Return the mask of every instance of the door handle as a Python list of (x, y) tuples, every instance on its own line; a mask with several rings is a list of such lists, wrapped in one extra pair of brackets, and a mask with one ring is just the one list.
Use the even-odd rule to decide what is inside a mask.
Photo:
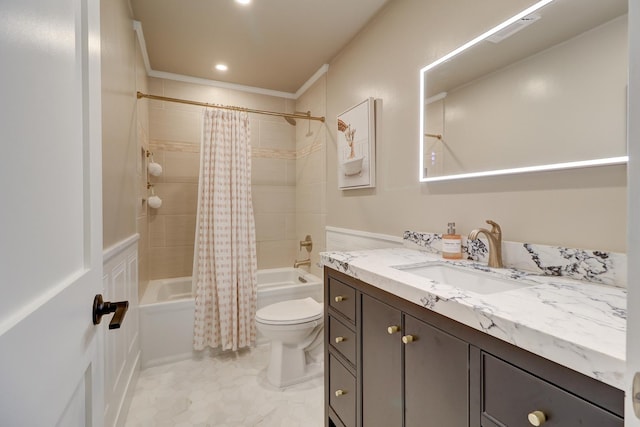
[(100, 323), (104, 315), (111, 313), (115, 313), (109, 324), (109, 329), (116, 329), (120, 328), (129, 305), (129, 301), (111, 302), (107, 302), (103, 301), (103, 297), (101, 294), (97, 294), (94, 298), (92, 312), (93, 324), (96, 325)]

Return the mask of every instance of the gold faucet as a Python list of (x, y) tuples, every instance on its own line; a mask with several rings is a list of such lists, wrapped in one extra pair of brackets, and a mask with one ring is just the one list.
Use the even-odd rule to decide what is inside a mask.
[(491, 220), (486, 220), (486, 223), (492, 225), (491, 231), (483, 228), (475, 229), (470, 233), (468, 238), (471, 240), (477, 240), (480, 233), (484, 233), (488, 239), (489, 245), (489, 256), (488, 267), (503, 268), (501, 248), (502, 242), (501, 228), (497, 223)]
[(311, 262), (310, 257), (309, 259), (303, 260), (295, 260), (294, 263), (294, 268), (297, 268), (304, 265), (309, 266), (311, 265)]

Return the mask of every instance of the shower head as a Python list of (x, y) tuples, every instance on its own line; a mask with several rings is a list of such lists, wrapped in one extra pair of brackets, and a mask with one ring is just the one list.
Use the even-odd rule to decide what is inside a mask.
[[(290, 124), (294, 126), (296, 126), (296, 121), (294, 117), (283, 115), (283, 118)], [(304, 115), (309, 117), (311, 116), (311, 112), (310, 111), (302, 112), (298, 111), (294, 111), (294, 112), (290, 114), (297, 116), (300, 118), (302, 118), (298, 116)]]

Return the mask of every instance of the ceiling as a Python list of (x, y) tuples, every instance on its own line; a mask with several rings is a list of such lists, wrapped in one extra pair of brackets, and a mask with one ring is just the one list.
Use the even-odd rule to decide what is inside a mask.
[[(152, 70), (290, 93), (294, 93), (325, 64), (330, 62), (340, 51), (389, 0), (253, 0), (249, 5), (242, 5), (233, 0), (130, 0), (135, 20), (141, 22), (150, 64)], [(226, 63), (229, 69), (223, 73), (213, 67), (218, 63)]]

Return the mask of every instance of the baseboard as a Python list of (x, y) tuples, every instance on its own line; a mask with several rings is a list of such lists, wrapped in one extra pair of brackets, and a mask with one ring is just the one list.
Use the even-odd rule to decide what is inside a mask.
[(129, 375), (125, 388), (125, 393), (122, 400), (120, 402), (114, 425), (116, 427), (124, 427), (125, 425), (130, 406), (134, 395), (135, 389), (140, 373), (140, 360), (141, 354), (139, 350), (132, 368)]

